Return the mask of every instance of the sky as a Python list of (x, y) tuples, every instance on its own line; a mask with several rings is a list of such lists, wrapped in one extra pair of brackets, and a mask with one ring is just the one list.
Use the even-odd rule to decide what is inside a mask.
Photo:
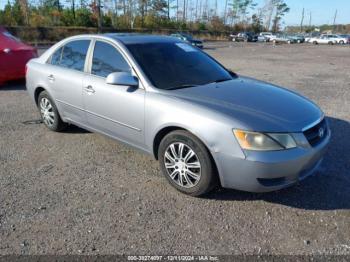
[[(312, 25), (333, 24), (334, 14), (337, 9), (337, 16), (336, 23), (341, 24), (350, 24), (350, 0), (284, 0), (290, 8), (290, 12), (286, 14), (283, 20), (284, 22), (284, 26), (293, 25), (299, 25), (301, 20), (302, 9), (305, 8), (305, 14), (304, 23), (305, 25), (309, 24), (310, 11), (312, 14)], [(224, 8), (225, 0), (208, 0), (213, 5), (217, 1), (219, 7), (222, 11)], [(259, 6), (263, 6), (265, 0), (254, 0)], [(0, 0), (0, 9), (2, 9), (7, 1), (8, 0)], [(192, 0), (193, 3), (197, 0)]]
[[(289, 13), (285, 15), (284, 19), (285, 25), (300, 25), (302, 13), (303, 8), (305, 8), (305, 13), (304, 24), (309, 24), (310, 11), (312, 14), (312, 25), (333, 24), (334, 14), (337, 9), (337, 16), (336, 23), (343, 24), (350, 24), (350, 0), (284, 0), (291, 9)], [(254, 0), (259, 6), (263, 6), (266, 0)], [(224, 5), (225, 0), (218, 0), (218, 3)]]
[(308, 24), (309, 20), (310, 12), (312, 13), (312, 24), (318, 25), (323, 24), (333, 24), (333, 21), (336, 10), (337, 10), (337, 14), (336, 23), (341, 24), (350, 24), (350, 0), (287, 0), (286, 2), (291, 9), (289, 13), (285, 17), (284, 22), (285, 20), (286, 25), (295, 25), (300, 24), (302, 14), (303, 6), (305, 9), (305, 14), (304, 23)]

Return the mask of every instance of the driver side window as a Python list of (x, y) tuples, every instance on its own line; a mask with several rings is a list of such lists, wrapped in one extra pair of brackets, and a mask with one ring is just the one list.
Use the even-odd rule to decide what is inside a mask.
[(101, 41), (97, 41), (94, 48), (92, 64), (91, 73), (92, 74), (97, 76), (106, 77), (111, 73), (116, 72), (130, 72), (131, 68), (130, 67), (124, 58), (116, 48), (109, 44)]

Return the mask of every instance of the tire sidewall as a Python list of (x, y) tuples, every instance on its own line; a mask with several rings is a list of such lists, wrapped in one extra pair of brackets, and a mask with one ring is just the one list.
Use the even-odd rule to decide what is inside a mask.
[[(186, 194), (194, 196), (198, 196), (204, 194), (209, 191), (215, 184), (215, 177), (216, 175), (214, 171), (213, 164), (208, 151), (204, 144), (197, 138), (188, 132), (180, 130), (169, 133), (169, 134), (164, 137), (160, 144), (158, 152), (158, 158), (160, 163), (160, 167), (163, 173), (170, 184), (178, 190)], [(170, 178), (164, 164), (164, 154), (169, 145), (176, 142), (180, 142), (185, 144), (191, 148), (196, 154), (200, 162), (201, 168), (201, 176), (199, 181), (194, 187), (190, 188), (185, 188), (180, 186)]]
[[(57, 131), (60, 129), (60, 125), (59, 120), (60, 122), (60, 117), (56, 106), (49, 94), (45, 91), (44, 91), (40, 93), (38, 99), (38, 107), (40, 114), (42, 120), (45, 126), (49, 129), (53, 131)], [(49, 100), (53, 109), (54, 117), (54, 122), (52, 126), (48, 126), (43, 120), (43, 118), (40, 111), (40, 105), (41, 101), (44, 97), (45, 98)]]

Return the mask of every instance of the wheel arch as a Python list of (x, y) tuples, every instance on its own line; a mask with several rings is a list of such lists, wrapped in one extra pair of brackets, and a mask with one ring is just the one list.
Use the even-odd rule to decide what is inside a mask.
[(153, 155), (158, 161), (158, 152), (159, 146), (163, 138), (168, 134), (173, 131), (178, 130), (183, 130), (191, 133), (193, 133), (188, 130), (184, 128), (179, 126), (171, 125), (172, 126), (168, 126), (164, 127), (159, 130), (158, 131), (154, 137), (153, 142), (152, 149), (153, 147), (152, 153), (153, 151)]
[(47, 91), (44, 87), (40, 86), (39, 86), (35, 88), (34, 95), (34, 99), (37, 106), (38, 104), (38, 99), (41, 92), (46, 91), (47, 93)]
[(205, 141), (199, 136), (190, 130), (186, 128), (182, 127), (178, 125), (168, 125), (170, 126), (163, 127), (159, 130), (158, 131), (154, 137), (153, 142), (153, 154), (154, 158), (158, 160), (158, 152), (159, 146), (163, 138), (168, 134), (173, 131), (177, 130), (181, 130), (189, 132), (191, 134), (201, 141), (207, 150), (208, 150), (209, 156), (211, 158), (217, 177), (221, 183), (220, 179), (219, 170), (215, 159), (210, 149)]

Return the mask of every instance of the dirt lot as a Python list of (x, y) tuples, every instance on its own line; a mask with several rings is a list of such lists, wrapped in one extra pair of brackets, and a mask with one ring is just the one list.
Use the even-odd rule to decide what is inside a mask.
[(62, 133), (49, 132), (43, 125), (31, 120), (36, 120), (40, 116), (21, 83), (13, 83), (0, 88), (0, 254), (215, 254), (350, 254), (350, 50), (350, 46), (283, 45), (274, 47), (267, 44), (222, 43), (208, 44), (206, 51), (228, 67), (241, 74), (273, 82), (297, 91), (310, 98), (320, 105), (328, 117), (333, 133), (332, 141), (322, 167), (316, 175), (291, 188), (269, 194), (254, 194), (228, 190), (219, 190), (203, 198), (192, 198), (181, 194), (170, 187), (160, 173), (157, 162), (151, 158), (108, 138), (73, 127)]

